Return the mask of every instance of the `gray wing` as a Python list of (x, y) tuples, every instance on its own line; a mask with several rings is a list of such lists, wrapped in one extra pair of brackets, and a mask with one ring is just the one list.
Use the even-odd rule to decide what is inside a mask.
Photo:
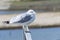
[(22, 23), (30, 21), (31, 18), (32, 20), (32, 16), (30, 15), (22, 14), (24, 15), (18, 15), (18, 16), (11, 19), (10, 22), (11, 23)]
[(9, 23), (15, 23), (21, 20), (23, 16), (24, 17), (27, 15), (23, 14), (21, 14), (17, 16), (11, 18)]
[(22, 19), (18, 21), (18, 23), (22, 23), (30, 21), (32, 18), (32, 16), (30, 15), (26, 15), (26, 16), (22, 18)]

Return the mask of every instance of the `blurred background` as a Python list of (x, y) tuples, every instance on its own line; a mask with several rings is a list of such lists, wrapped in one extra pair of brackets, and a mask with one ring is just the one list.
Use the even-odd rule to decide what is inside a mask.
[(36, 11), (36, 18), (34, 22), (29, 25), (30, 31), (31, 31), (32, 39), (35, 40), (60, 40), (60, 0), (0, 0), (0, 40), (23, 40), (24, 39), (23, 36), (23, 31), (20, 24), (4, 24), (3, 21), (8, 21), (13, 17), (17, 15), (21, 14), (28, 11), (30, 9), (32, 9)]

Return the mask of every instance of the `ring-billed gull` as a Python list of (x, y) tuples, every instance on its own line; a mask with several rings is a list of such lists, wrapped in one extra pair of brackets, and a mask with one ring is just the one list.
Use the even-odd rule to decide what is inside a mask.
[(34, 21), (35, 19), (35, 11), (31, 9), (29, 10), (25, 13), (24, 13), (12, 18), (11, 19), (9, 22), (10, 24), (13, 23), (19, 23), (23, 25), (27, 25)]

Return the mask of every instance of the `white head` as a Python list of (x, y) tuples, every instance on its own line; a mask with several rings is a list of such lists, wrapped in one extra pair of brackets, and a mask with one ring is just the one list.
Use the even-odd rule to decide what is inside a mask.
[(33, 14), (37, 13), (33, 10), (31, 9), (26, 12), (28, 13)]

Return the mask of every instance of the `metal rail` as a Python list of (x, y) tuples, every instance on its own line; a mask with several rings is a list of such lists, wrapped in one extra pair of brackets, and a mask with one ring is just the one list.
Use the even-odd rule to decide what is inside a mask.
[(29, 30), (28, 26), (27, 25), (25, 26), (24, 24), (23, 28), (24, 38), (24, 40), (32, 40), (31, 33)]

